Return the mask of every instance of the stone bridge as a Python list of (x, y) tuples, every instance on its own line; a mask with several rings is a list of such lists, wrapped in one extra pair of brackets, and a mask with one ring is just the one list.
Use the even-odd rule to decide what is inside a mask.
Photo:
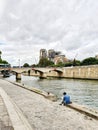
[(53, 71), (57, 73), (59, 78), (60, 77), (61, 77), (63, 73), (62, 68), (38, 68), (40, 67), (34, 68), (29, 67), (15, 68), (7, 68), (3, 67), (5, 68), (0, 68), (0, 71), (7, 70), (8, 70), (13, 73), (16, 74), (16, 78), (17, 80), (21, 80), (21, 75), (23, 72), (27, 72), (29, 76), (32, 70), (35, 74), (38, 73), (37, 77), (38, 76), (41, 78), (46, 78), (49, 72), (53, 72)]
[[(63, 73), (63, 72), (62, 68), (56, 68), (50, 67), (52, 68), (32, 68), (32, 69), (35, 73), (34, 75), (34, 73), (31, 75), (39, 76), (41, 78), (45, 78), (49, 77), (49, 74), (52, 73), (52, 77), (56, 76), (55, 75), (56, 72), (57, 77), (61, 77)], [(37, 72), (38, 72), (38, 73), (37, 74)]]
[(23, 67), (25, 68), (9, 68), (5, 67), (3, 68), (4, 67), (0, 68), (1, 73), (3, 70), (7, 70), (11, 72), (12, 73), (16, 74), (16, 78), (17, 80), (21, 80), (21, 75), (23, 72), (27, 72), (31, 70), (30, 66), (29, 68)]
[[(69, 67), (65, 67), (59, 68), (61, 67), (56, 68), (50, 67), (52, 68), (38, 68), (40, 67), (33, 68), (29, 68), (31, 67), (28, 68), (24, 67), (26, 68), (5, 68), (11, 70), (10, 71), (15, 73), (16, 75), (16, 79), (19, 80), (17, 79), (21, 80), (21, 75), (23, 72), (27, 72), (29, 74), (27, 75), (37, 76), (41, 78), (54, 77), (67, 78), (71, 78), (86, 79), (98, 79), (98, 65), (93, 65), (89, 66), (83, 66)], [(4, 69), (6, 69), (4, 68), (0, 68), (0, 71)]]
[(15, 73), (16, 74), (16, 78), (17, 80), (21, 80), (21, 75), (23, 72), (27, 72), (29, 76), (32, 70), (33, 71), (34, 71), (36, 75), (37, 71), (39, 74), (38, 76), (41, 78), (46, 78), (48, 73), (54, 71), (59, 74), (58, 75), (60, 78), (63, 72), (61, 68), (29, 68), (31, 67), (27, 68), (25, 67), (23, 68), (10, 68), (10, 71)]
[[(60, 68), (62, 67), (52, 68), (34, 68), (32, 69), (36, 71), (34, 72), (40, 72), (37, 74), (40, 74), (39, 78), (41, 76), (42, 78), (53, 77), (68, 78), (83, 79), (94, 79), (98, 80), (98, 65), (90, 65), (88, 66), (78, 66), (72, 67), (74, 66), (70, 67), (64, 67)], [(35, 75), (33, 72), (32, 75)]]

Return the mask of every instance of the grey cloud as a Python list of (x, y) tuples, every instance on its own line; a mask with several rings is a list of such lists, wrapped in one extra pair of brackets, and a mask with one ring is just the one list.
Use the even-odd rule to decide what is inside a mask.
[[(76, 53), (82, 53), (78, 55), (79, 59), (84, 58), (83, 52), (85, 52), (87, 55), (84, 56), (93, 55), (97, 52), (97, 49), (94, 49), (98, 41), (98, 20), (97, 16), (98, 8), (98, 1), (96, 0), (67, 0), (61, 0), (63, 1), (57, 0), (8, 0), (5, 5), (5, 9), (0, 20), (0, 35), (3, 37), (4, 41), (8, 44), (3, 48), (2, 48), (5, 53), (9, 53), (9, 58), (12, 54), (16, 56), (22, 55), (23, 56), (22, 60), (25, 61), (25, 56), (28, 52), (28, 57), (29, 57), (34, 54), (34, 58), (37, 54), (37, 59), (38, 57), (40, 48), (46, 47), (46, 49), (49, 48), (53, 47), (53, 49), (58, 49), (59, 47), (60, 51), (62, 51), (68, 54), (73, 58), (75, 52)], [(92, 51), (92, 47), (93, 49), (95, 51)], [(19, 52), (19, 55), (16, 53)], [(13, 58), (15, 61), (14, 57)]]
[(0, 46), (6, 44), (4, 43), (0, 42)]

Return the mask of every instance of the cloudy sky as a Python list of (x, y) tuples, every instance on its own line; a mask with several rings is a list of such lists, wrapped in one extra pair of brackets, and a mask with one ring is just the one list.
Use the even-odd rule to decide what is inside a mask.
[(67, 58), (72, 59), (77, 55), (77, 59), (81, 60), (88, 57), (92, 56), (93, 58), (97, 53), (98, 55), (98, 0), (0, 0), (0, 49), (2, 52), (2, 59), (6, 60), (13, 65), (19, 65), (19, 58), (22, 66), (26, 62), (30, 64), (37, 63), (39, 59), (39, 50), (42, 48), (49, 49), (53, 49), (57, 51), (61, 51), (62, 53), (66, 55)]

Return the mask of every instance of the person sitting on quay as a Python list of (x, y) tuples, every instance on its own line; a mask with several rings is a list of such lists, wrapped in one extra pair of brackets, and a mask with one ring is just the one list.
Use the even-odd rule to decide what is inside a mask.
[(63, 99), (60, 105), (64, 104), (63, 105), (71, 104), (72, 102), (70, 100), (70, 96), (66, 94), (68, 93), (64, 92), (63, 95)]

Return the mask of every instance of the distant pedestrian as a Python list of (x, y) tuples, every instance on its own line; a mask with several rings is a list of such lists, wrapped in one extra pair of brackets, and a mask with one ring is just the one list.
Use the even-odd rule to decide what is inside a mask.
[(70, 100), (70, 96), (66, 94), (68, 93), (64, 92), (63, 95), (63, 99), (60, 105), (64, 104), (63, 105), (71, 104), (72, 102)]

